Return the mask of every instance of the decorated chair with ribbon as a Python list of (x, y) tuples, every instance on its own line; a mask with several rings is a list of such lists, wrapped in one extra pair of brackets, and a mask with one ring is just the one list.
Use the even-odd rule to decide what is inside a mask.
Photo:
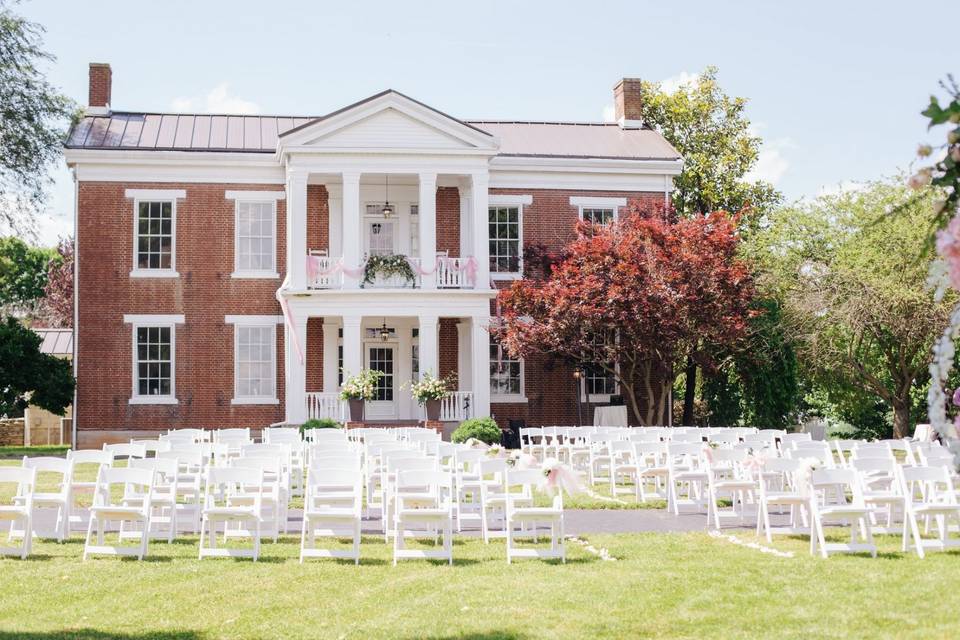
[[(555, 476), (566, 471), (572, 473), (568, 468), (558, 467), (551, 469), (506, 469), (505, 476), (506, 533), (507, 559), (508, 565), (515, 558), (558, 558), (565, 563), (563, 493), (559, 478)], [(538, 539), (537, 525), (548, 525), (550, 547), (520, 547), (517, 543), (517, 537), (527, 538), (532, 537), (535, 544)], [(551, 506), (534, 506), (534, 492), (545, 489), (552, 495)]]

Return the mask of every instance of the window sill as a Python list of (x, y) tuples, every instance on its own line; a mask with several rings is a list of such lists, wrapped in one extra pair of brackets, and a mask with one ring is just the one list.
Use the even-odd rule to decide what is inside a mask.
[(581, 394), (581, 402), (588, 402), (594, 404), (608, 404), (610, 401), (613, 394), (592, 394), (588, 396)]
[(175, 405), (179, 403), (178, 399), (176, 397), (168, 396), (137, 396), (129, 398), (129, 404), (134, 405)]
[(278, 273), (270, 271), (235, 271), (231, 274), (231, 278), (238, 279), (279, 279), (280, 277)]
[(276, 398), (235, 398), (231, 400), (231, 405), (278, 405), (280, 401)]
[(518, 273), (491, 273), (490, 276), (492, 280), (497, 281), (506, 281), (519, 280), (523, 278), (522, 274)]
[(524, 404), (528, 402), (528, 399), (523, 395), (491, 395), (490, 400), (491, 403), (500, 403), (504, 404), (509, 403)]
[(129, 276), (132, 278), (179, 278), (180, 274), (176, 271), (172, 269), (141, 269), (137, 268), (130, 271)]

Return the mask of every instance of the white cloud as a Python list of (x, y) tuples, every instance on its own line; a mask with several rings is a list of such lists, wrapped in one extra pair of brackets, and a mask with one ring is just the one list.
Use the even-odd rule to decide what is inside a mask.
[(765, 140), (758, 155), (757, 161), (753, 168), (743, 178), (748, 181), (764, 181), (776, 186), (789, 169), (790, 163), (783, 151), (797, 147), (789, 137)]
[(240, 98), (230, 94), (228, 83), (224, 82), (216, 86), (203, 98), (189, 97), (178, 97), (171, 101), (171, 109), (178, 112), (194, 112), (240, 114), (255, 114), (260, 112), (260, 107), (257, 103)]
[(56, 246), (61, 238), (72, 236), (74, 233), (72, 216), (65, 215), (39, 214), (36, 220), (36, 241), (39, 246), (44, 246), (51, 247)]
[(696, 85), (699, 74), (691, 73), (686, 71), (682, 71), (678, 74), (670, 77), (660, 82), (660, 86), (662, 91), (668, 94), (672, 94), (682, 87)]

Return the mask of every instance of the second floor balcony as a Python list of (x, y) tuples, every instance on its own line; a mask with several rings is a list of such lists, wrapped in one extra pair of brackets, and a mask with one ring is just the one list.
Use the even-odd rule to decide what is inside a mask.
[(432, 264), (418, 257), (390, 253), (367, 256), (362, 264), (355, 267), (348, 266), (343, 257), (331, 257), (321, 254), (306, 256), (307, 288), (317, 290), (352, 288), (381, 289), (473, 289), (478, 288), (478, 263), (474, 257), (452, 257), (439, 253)]

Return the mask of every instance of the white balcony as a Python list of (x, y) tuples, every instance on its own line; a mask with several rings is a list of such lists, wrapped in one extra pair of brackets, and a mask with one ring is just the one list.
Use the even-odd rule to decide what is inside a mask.
[[(307, 392), (306, 397), (308, 419), (330, 418), (339, 422), (345, 422), (348, 417), (347, 403), (339, 398), (339, 393), (315, 392)], [(441, 400), (440, 420), (444, 422), (461, 422), (472, 415), (473, 393), (469, 391), (458, 391), (450, 393)], [(419, 411), (421, 420), (424, 416), (422, 406)]]
[(471, 257), (464, 258), (443, 256), (437, 256), (435, 264), (425, 268), (420, 258), (403, 256), (410, 266), (413, 275), (413, 279), (397, 274), (385, 275), (376, 274), (372, 282), (364, 282), (364, 269), (366, 262), (355, 268), (345, 265), (343, 258), (313, 255), (306, 257), (307, 265), (307, 289), (343, 289), (347, 282), (356, 287), (371, 289), (417, 289), (423, 287), (425, 280), (434, 279), (438, 289), (476, 289), (477, 275), (477, 261)]

